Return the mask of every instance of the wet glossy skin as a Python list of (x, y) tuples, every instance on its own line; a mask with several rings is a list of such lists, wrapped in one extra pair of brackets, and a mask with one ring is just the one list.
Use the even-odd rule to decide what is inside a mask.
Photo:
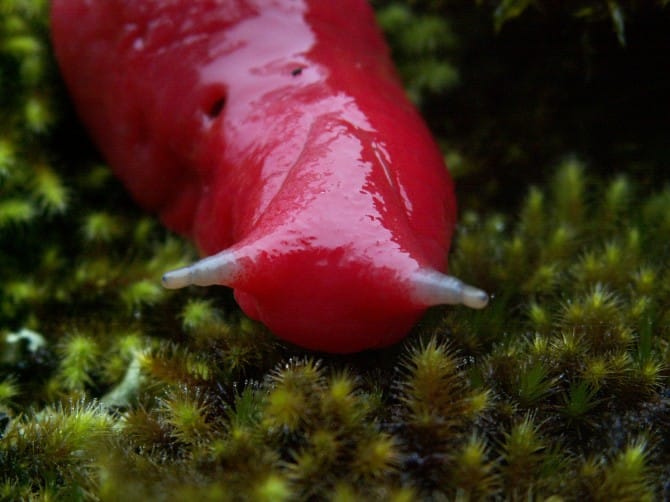
[(409, 275), (422, 266), (443, 271), (455, 218), (455, 205), (451, 184), (438, 151), (418, 114), (404, 96), (366, 1), (210, 1), (54, 0), (52, 16), (53, 35), (58, 59), (80, 114), (111, 166), (142, 205), (159, 213), (167, 226), (194, 239), (204, 255), (232, 247), (242, 267), (230, 285), (245, 313), (264, 322), (277, 335), (305, 347), (336, 352), (347, 352), (392, 344), (404, 336), (426, 307), (409, 300)]

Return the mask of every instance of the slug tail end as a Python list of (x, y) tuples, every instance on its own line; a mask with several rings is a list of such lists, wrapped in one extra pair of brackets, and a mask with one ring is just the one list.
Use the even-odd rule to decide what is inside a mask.
[(185, 287), (191, 285), (203, 286), (218, 285), (229, 285), (239, 270), (238, 261), (233, 252), (226, 250), (198, 261), (188, 266), (165, 273), (162, 278), (162, 285), (168, 289), (176, 289)]
[(487, 293), (475, 287), (466, 284), (455, 277), (443, 274), (434, 270), (421, 270), (416, 272), (413, 278), (414, 285), (413, 296), (414, 301), (429, 306), (445, 304), (462, 304), (468, 307), (476, 309), (482, 309), (488, 304), (489, 298)]

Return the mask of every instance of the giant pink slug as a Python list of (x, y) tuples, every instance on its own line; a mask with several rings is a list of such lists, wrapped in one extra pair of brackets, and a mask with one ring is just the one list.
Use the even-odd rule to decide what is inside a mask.
[(366, 0), (53, 0), (51, 16), (53, 42), (61, 70), (81, 118), (109, 164), (141, 206), (158, 213), (166, 226), (193, 239), (205, 258), (189, 267), (166, 273), (162, 281), (167, 288), (216, 284), (231, 287), (244, 313), (268, 326), (277, 336), (306, 348), (341, 353), (385, 346), (402, 339), (429, 305), (462, 303), (476, 309), (487, 305), (487, 294), (443, 273), (457, 213), (453, 188), (440, 153), (418, 113), (406, 98), (371, 10)]

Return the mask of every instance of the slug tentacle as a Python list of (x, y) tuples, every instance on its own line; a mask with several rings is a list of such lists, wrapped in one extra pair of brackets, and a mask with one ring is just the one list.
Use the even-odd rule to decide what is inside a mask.
[(225, 250), (217, 254), (207, 257), (188, 266), (165, 273), (162, 278), (162, 282), (163, 286), (169, 289), (177, 289), (192, 285), (202, 286), (219, 285), (226, 285), (230, 286), (233, 279), (239, 272), (240, 267), (238, 260), (233, 251)]
[(489, 298), (487, 293), (479, 289), (464, 283), (457, 278), (449, 275), (443, 274), (435, 270), (427, 269), (422, 269), (415, 273), (412, 279), (414, 284), (413, 297), (415, 302), (428, 306), (432, 306), (444, 304), (462, 304), (470, 308), (479, 309), (483, 308), (488, 304)]

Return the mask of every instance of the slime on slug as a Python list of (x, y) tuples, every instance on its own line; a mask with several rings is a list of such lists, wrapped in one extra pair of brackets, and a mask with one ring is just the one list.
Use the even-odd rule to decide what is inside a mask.
[(441, 154), (419, 114), (406, 98), (370, 6), (365, 0), (322, 1), (318, 0), (143, 0), (53, 0), (51, 15), (53, 40), (59, 65), (84, 124), (116, 174), (142, 206), (157, 213), (167, 227), (194, 240), (205, 258), (191, 266), (164, 274), (163, 283), (168, 288), (218, 284), (233, 287), (238, 303), (249, 316), (265, 323), (277, 336), (309, 349), (344, 353), (389, 345), (402, 339), (428, 306), (448, 303), (483, 308), (489, 299), (485, 293), (446, 274), (446, 259), (456, 219), (456, 204), (452, 185)]

